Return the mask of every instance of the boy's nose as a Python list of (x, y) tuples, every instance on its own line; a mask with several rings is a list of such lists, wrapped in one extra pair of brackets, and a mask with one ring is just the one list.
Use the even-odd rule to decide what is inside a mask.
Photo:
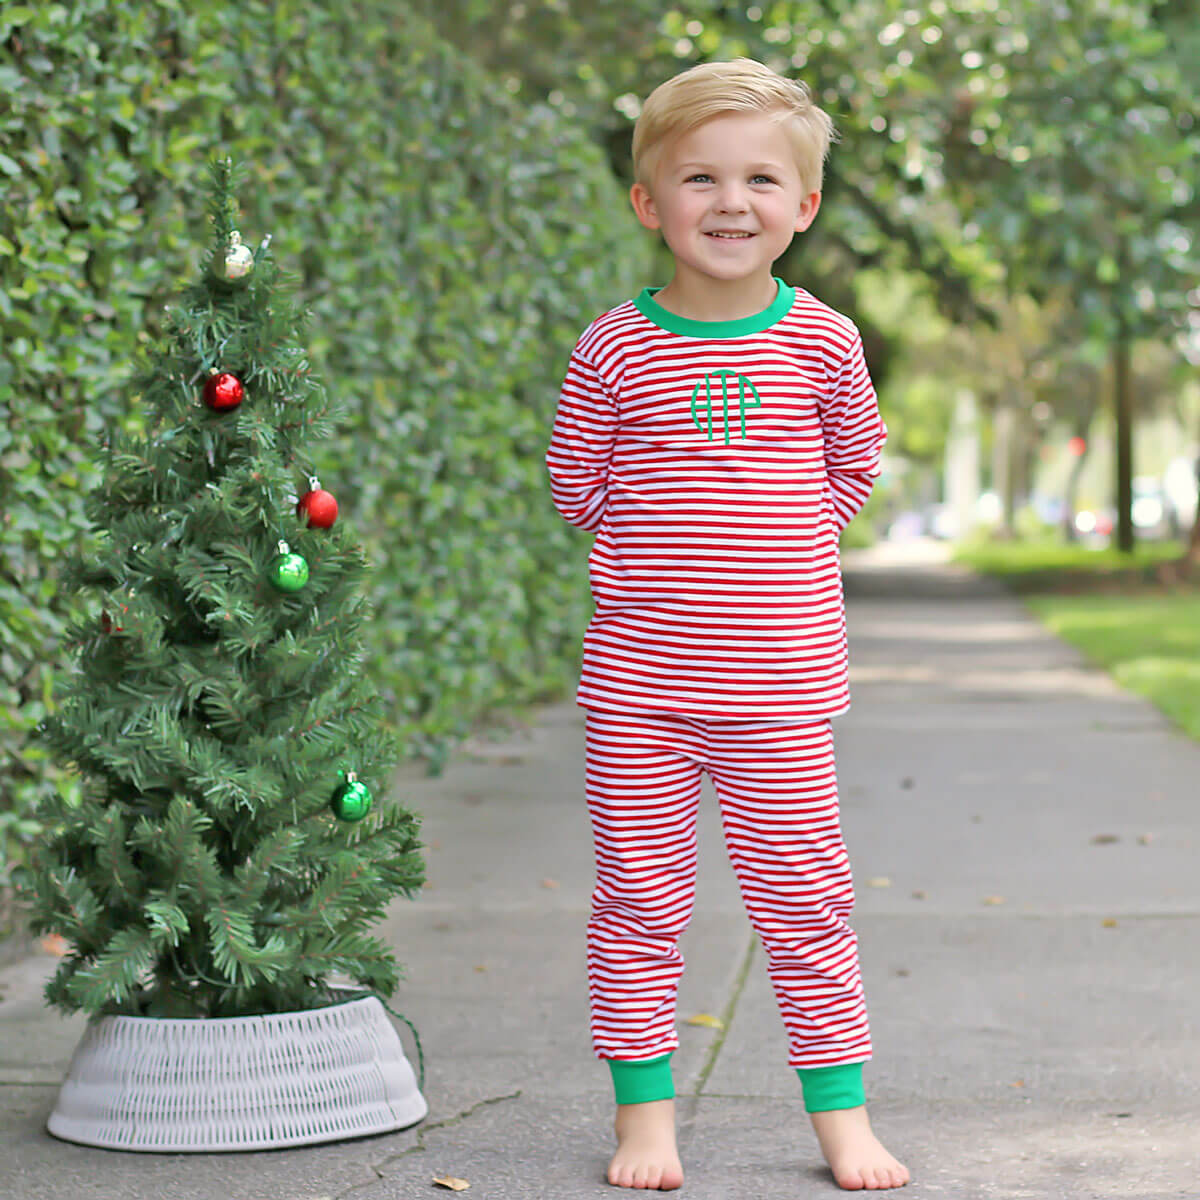
[(717, 210), (723, 212), (739, 212), (746, 211), (748, 205), (743, 191), (739, 188), (729, 187), (722, 190), (717, 199)]

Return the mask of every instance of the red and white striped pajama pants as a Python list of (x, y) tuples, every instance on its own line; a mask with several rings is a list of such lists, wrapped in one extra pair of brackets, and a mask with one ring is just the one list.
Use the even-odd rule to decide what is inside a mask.
[(807, 1069), (866, 1061), (872, 1054), (855, 934), (846, 921), (854, 902), (850, 866), (840, 827), (831, 722), (723, 721), (664, 711), (619, 712), (588, 707), (586, 719), (586, 795), (594, 831), (597, 877), (588, 929), (588, 966), (594, 1050), (598, 1058), (641, 1062), (677, 1049), (674, 1002), (684, 964), (677, 943), (692, 914), (696, 875), (696, 824), (703, 769), (707, 769), (720, 803), (726, 845), (752, 925), (766, 949), (769, 973), (789, 1039), (789, 1066)]

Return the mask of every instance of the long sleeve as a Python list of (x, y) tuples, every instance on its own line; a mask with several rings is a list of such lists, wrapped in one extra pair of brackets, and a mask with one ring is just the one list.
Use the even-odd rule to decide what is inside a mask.
[(834, 524), (839, 535), (864, 505), (880, 472), (880, 456), (888, 432), (879, 412), (877, 398), (869, 374), (860, 337), (856, 333), (846, 357), (832, 383), (830, 393), (821, 404), (821, 421)]
[(577, 349), (572, 354), (562, 387), (546, 460), (553, 502), (563, 518), (571, 524), (591, 532), (598, 531), (602, 523), (607, 499), (609, 466), (611, 462), (618, 423), (617, 410), (596, 369)]

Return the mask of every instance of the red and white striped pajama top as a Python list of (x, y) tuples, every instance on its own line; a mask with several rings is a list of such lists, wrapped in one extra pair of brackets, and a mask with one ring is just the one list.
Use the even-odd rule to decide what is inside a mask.
[(849, 707), (845, 621), (837, 537), (870, 494), (886, 435), (855, 323), (803, 290), (778, 281), (778, 297), (765, 311), (734, 322), (696, 322), (658, 306), (651, 288), (593, 320), (576, 343), (562, 388), (546, 460), (554, 504), (567, 522), (597, 534), (588, 560), (595, 612), (586, 632), (577, 703), (588, 708), (668, 710), (715, 719), (826, 719)]

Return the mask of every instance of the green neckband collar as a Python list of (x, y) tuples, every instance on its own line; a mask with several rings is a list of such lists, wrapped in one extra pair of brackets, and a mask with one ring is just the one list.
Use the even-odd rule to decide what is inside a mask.
[(699, 338), (733, 338), (762, 332), (780, 320), (793, 306), (795, 290), (777, 277), (772, 277), (778, 286), (776, 298), (768, 307), (758, 313), (733, 321), (701, 321), (683, 317), (664, 308), (652, 297), (663, 288), (645, 288), (633, 301), (636, 308), (653, 323), (672, 333)]

